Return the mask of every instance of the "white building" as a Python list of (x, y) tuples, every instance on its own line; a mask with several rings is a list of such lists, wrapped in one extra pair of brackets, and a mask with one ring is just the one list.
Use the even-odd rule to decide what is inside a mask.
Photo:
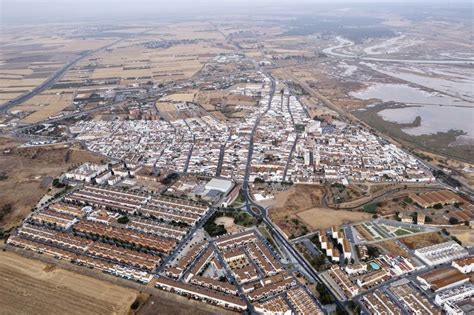
[(107, 183), (107, 180), (112, 176), (110, 171), (106, 171), (105, 173), (98, 175), (95, 179), (96, 183), (100, 185)]
[(472, 298), (457, 302), (449, 302), (445, 303), (443, 308), (448, 315), (469, 315), (473, 313), (474, 311), (474, 302)]
[(80, 181), (91, 182), (94, 177), (95, 177), (106, 170), (107, 170), (107, 165), (103, 165), (88, 163), (88, 162), (83, 164), (77, 168), (69, 172), (65, 173), (65, 176), (67, 179)]
[(474, 284), (469, 283), (457, 287), (442, 291), (435, 296), (435, 303), (440, 306), (443, 306), (445, 303), (450, 302), (452, 303), (463, 300), (470, 297), (474, 296)]
[(468, 257), (456, 260), (452, 262), (452, 266), (459, 270), (460, 271), (465, 274), (469, 273), (474, 272), (474, 256), (469, 256), (471, 257)]
[(233, 185), (232, 181), (214, 178), (206, 184), (205, 187), (206, 190), (216, 190), (221, 192), (225, 195), (230, 192), (233, 186)]
[(433, 266), (449, 262), (453, 260), (462, 258), (468, 256), (468, 251), (460, 245), (454, 241), (450, 241), (438, 244), (430, 246), (415, 250), (415, 255), (421, 259), (425, 263), (430, 266)]
[(121, 177), (119, 176), (113, 175), (115, 176), (110, 177), (107, 181), (108, 185), (112, 186), (119, 182), (121, 179)]

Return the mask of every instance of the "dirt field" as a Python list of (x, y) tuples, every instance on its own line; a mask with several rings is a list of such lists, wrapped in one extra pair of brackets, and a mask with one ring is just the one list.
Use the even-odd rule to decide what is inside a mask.
[(451, 234), (452, 235), (456, 237), (461, 241), (464, 246), (474, 246), (474, 232), (473, 230), (466, 227), (467, 228), (456, 228), (448, 229), (448, 230)]
[(299, 212), (295, 215), (299, 218), (313, 230), (326, 228), (330, 227), (334, 225), (339, 225), (343, 224), (356, 222), (365, 220), (370, 219), (370, 215), (366, 213), (340, 210), (335, 210), (324, 208), (315, 208)]
[(395, 241), (391, 240), (386, 240), (388, 241), (381, 242), (376, 245), (382, 248), (382, 249), (391, 254), (392, 254), (405, 257), (409, 257), (411, 255), (410, 254), (399, 246)]
[(0, 213), (0, 227), (7, 229), (12, 226), (18, 224), (30, 211), (47, 191), (49, 187), (42, 187), (41, 183), (45, 177), (56, 177), (73, 166), (87, 161), (96, 162), (102, 160), (102, 157), (96, 156), (88, 152), (74, 149), (69, 149), (62, 146), (55, 146), (39, 148), (17, 148), (19, 143), (9, 139), (4, 138), (0, 138), (0, 152), (7, 148), (12, 148), (12, 153), (8, 154), (4, 154), (0, 153), (0, 168), (2, 175), (0, 182), (0, 210), (6, 205), (10, 204), (12, 209), (6, 213)]
[(31, 260), (10, 252), (0, 252), (0, 314), (4, 315), (11, 314), (17, 315), (22, 314), (128, 314), (131, 305), (137, 297), (138, 291), (121, 287), (89, 277), (77, 274), (58, 268), (52, 268), (42, 262)]
[(214, 222), (218, 225), (224, 225), (224, 226), (228, 233), (232, 233), (242, 229), (242, 227), (238, 225), (234, 224), (234, 219), (230, 217), (218, 217)]
[(429, 233), (425, 234), (420, 234), (418, 235), (401, 238), (400, 239), (401, 242), (411, 249), (416, 249), (425, 247), (441, 243), (446, 240), (443, 237), (437, 233)]
[(321, 199), (324, 193), (324, 188), (320, 186), (310, 185), (294, 185), (289, 190), (276, 194), (274, 199), (271, 202), (271, 207), (269, 213), (272, 218), (279, 218), (305, 210), (321, 206)]
[(199, 301), (192, 300), (170, 293), (164, 291), (160, 291), (159, 296), (157, 295), (152, 296), (142, 308), (136, 313), (139, 315), (174, 314), (172, 315), (187, 315), (191, 314), (196, 315), (208, 315), (213, 314), (225, 315), (238, 314), (219, 307), (208, 305)]
[(371, 216), (365, 213), (339, 210), (335, 210), (323, 207), (321, 201), (326, 191), (325, 187), (313, 185), (294, 185), (289, 190), (276, 194), (274, 199), (268, 202), (271, 207), (269, 211), (270, 216), (279, 227), (289, 236), (299, 236), (304, 234), (309, 231), (313, 231), (317, 229), (330, 227), (335, 224), (340, 224), (354, 222), (368, 219)]

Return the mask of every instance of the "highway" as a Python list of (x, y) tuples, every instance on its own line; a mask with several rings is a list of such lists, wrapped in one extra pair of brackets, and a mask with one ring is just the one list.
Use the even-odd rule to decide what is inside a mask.
[(77, 57), (72, 60), (57, 71), (50, 77), (45, 81), (33, 89), (7, 102), (0, 105), (0, 112), (4, 112), (15, 106), (20, 104), (30, 99), (34, 96), (48, 89), (54, 85), (66, 72), (78, 62), (87, 57), (97, 52), (108, 48), (120, 42), (126, 38), (124, 37), (112, 43), (94, 50), (87, 51), (83, 52)]

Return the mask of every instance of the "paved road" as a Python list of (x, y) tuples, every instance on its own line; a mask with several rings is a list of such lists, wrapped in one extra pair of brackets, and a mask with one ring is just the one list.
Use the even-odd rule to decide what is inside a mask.
[[(322, 101), (326, 107), (336, 112), (350, 121), (357, 124), (364, 126), (370, 130), (374, 130), (374, 134), (390, 143), (391, 143), (403, 148), (397, 141), (386, 135), (376, 130), (363, 121), (357, 118), (349, 112), (346, 111), (336, 105), (309, 85), (306, 81), (299, 78), (292, 73), (288, 71), (286, 73), (289, 78), (300, 85), (306, 92)], [(438, 166), (429, 163), (423, 160), (415, 155), (411, 154), (423, 165), (432, 171), (435, 170), (441, 170)], [(473, 198), (474, 190), (467, 185), (461, 183), (461, 187), (458, 188), (470, 198)], [(455, 190), (457, 189), (445, 178), (438, 178), (438, 180), (446, 189)]]
[(253, 157), (254, 136), (256, 131), (260, 123), (262, 117), (270, 110), (275, 91), (275, 79), (271, 75), (267, 73), (267, 75), (271, 81), (270, 94), (267, 106), (265, 112), (258, 117), (251, 132), (249, 145), (247, 158), (247, 162), (243, 181), (242, 188), (246, 197), (246, 205), (247, 211), (252, 212), (251, 207), (249, 203), (249, 178), (251, 169), (252, 155)]
[[(262, 219), (262, 222), (266, 224), (270, 233), (278, 244), (280, 248), (284, 249), (288, 254), (291, 261), (296, 262), (307, 276), (315, 281), (323, 283), (319, 275), (305, 259), (301, 255), (298, 251), (296, 251), (280, 230), (267, 216), (267, 209), (254, 202), (250, 195), (249, 186), (249, 179), (253, 150), (253, 140), (256, 129), (257, 129), (261, 119), (268, 111), (271, 107), (271, 103), (275, 92), (275, 79), (269, 74), (267, 74), (271, 81), (270, 97), (268, 103), (267, 109), (257, 120), (252, 131), (249, 146), (246, 169), (242, 187), (246, 201), (245, 204), (246, 211), (255, 217)], [(347, 309), (343, 303), (330, 291), (338, 305), (342, 308)], [(255, 212), (252, 208), (259, 209)]]
[[(218, 177), (220, 177), (222, 169), (223, 161), (225, 152), (225, 148), (227, 144), (227, 140), (226, 143), (222, 144), (221, 144), (219, 156), (218, 164), (215, 176)], [(230, 136), (229, 137), (230, 139)]]
[(77, 63), (83, 59), (97, 52), (108, 48), (124, 40), (127, 37), (124, 37), (112, 43), (94, 50), (87, 51), (82, 53), (77, 57), (72, 60), (61, 68), (45, 81), (30, 91), (23, 94), (7, 102), (0, 105), (0, 112), (4, 112), (11, 108), (24, 102), (30, 99), (34, 96), (48, 89), (54, 85), (67, 71)]
[(157, 275), (164, 270), (165, 266), (171, 261), (175, 259), (179, 252), (191, 238), (195, 236), (195, 232), (203, 226), (207, 221), (216, 211), (216, 209), (212, 208), (211, 208), (200, 220), (196, 225), (191, 228), (185, 236), (178, 244), (174, 250), (167, 256), (162, 260), (161, 264), (157, 268), (155, 272), (156, 276)]

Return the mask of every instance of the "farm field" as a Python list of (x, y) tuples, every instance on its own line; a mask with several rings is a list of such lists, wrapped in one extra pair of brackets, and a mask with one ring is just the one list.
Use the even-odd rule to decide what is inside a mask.
[(33, 112), (22, 120), (23, 123), (35, 123), (46, 119), (59, 113), (67, 107), (72, 104), (73, 96), (74, 95), (72, 91), (53, 90), (48, 90), (48, 91), (34, 97), (20, 105), (15, 108), (18, 110)]
[(52, 267), (36, 260), (31, 260), (10, 252), (0, 252), (0, 272), (1, 276), (0, 287), (0, 296), (1, 314), (125, 314), (129, 313), (130, 307), (138, 295), (137, 291), (125, 288), (89, 277), (77, 274), (61, 269)]

